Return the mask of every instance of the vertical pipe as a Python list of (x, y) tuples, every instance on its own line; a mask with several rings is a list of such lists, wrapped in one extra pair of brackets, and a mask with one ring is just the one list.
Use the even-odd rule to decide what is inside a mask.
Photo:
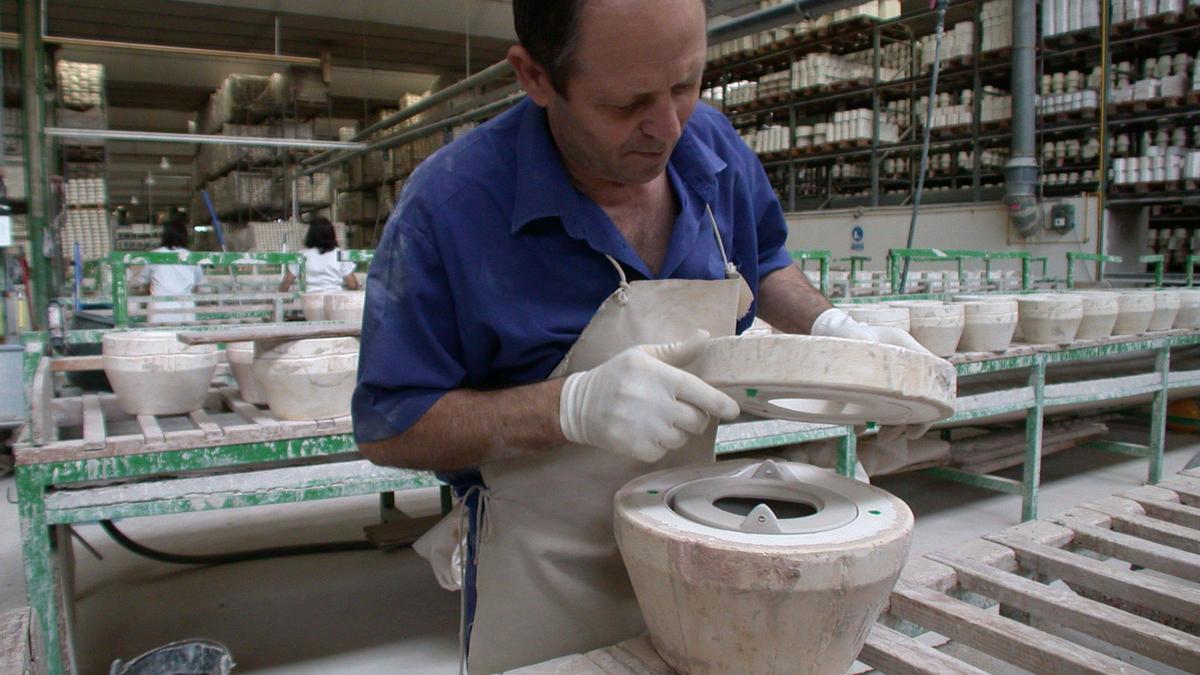
[(277, 13), (274, 17), (274, 55), (278, 56), (281, 55), (281, 18)]
[(1106, 229), (1107, 225), (1106, 206), (1106, 198), (1108, 186), (1107, 168), (1109, 160), (1108, 144), (1109, 138), (1107, 126), (1107, 103), (1109, 98), (1111, 66), (1109, 48), (1109, 33), (1111, 26), (1111, 18), (1109, 2), (1101, 0), (1101, 59), (1102, 77), (1099, 95), (1099, 136), (1100, 144), (1098, 156), (1099, 164), (1098, 168), (1097, 223), (1097, 248), (1096, 253), (1102, 255), (1106, 254)]
[(1010, 221), (1022, 236), (1030, 236), (1039, 228), (1041, 219), (1039, 206), (1037, 202), (1038, 170), (1035, 154), (1036, 39), (1036, 0), (1014, 0), (1013, 5), (1013, 47), (1011, 83), (1013, 106), (1011, 159), (1005, 166), (1006, 188), (1005, 202), (1009, 210)]
[(24, 113), (23, 137), (26, 174), (27, 226), (30, 245), (29, 260), (31, 266), (33, 314), (31, 319), (35, 329), (42, 327), (51, 291), (49, 262), (43, 252), (50, 211), (49, 176), (47, 162), (46, 139), (44, 134), (45, 112), (44, 57), (40, 0), (18, 0), (23, 108)]

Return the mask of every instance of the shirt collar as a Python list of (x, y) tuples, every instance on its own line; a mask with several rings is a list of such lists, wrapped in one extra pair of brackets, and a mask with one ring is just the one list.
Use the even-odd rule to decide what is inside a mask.
[[(542, 218), (559, 217), (569, 235), (581, 239), (586, 235), (577, 219), (568, 216), (577, 211), (578, 194), (570, 180), (549, 130), (544, 109), (527, 99), (520, 104), (524, 109), (517, 134), (517, 145), (515, 199), (511, 225), (514, 235), (528, 223)], [(716, 199), (717, 175), (728, 166), (716, 153), (693, 132), (691, 123), (685, 129), (669, 160), (682, 180), (695, 190), (703, 201), (712, 202)]]

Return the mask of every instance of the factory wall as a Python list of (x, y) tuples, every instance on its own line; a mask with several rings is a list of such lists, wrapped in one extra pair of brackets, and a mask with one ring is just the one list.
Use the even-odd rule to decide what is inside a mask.
[[(1061, 235), (1045, 230), (1030, 240), (1019, 237), (1008, 225), (1004, 207), (1000, 202), (926, 206), (921, 209), (913, 248), (965, 249), (997, 251), (1030, 251), (1034, 256), (1048, 256), (1048, 274), (1062, 279), (1066, 272), (1066, 251), (1096, 252), (1099, 222), (1097, 199), (1093, 196), (1082, 197), (1047, 200), (1045, 204), (1046, 221), (1053, 205), (1061, 203), (1074, 205), (1077, 226), (1073, 232)], [(872, 257), (865, 269), (885, 269), (888, 249), (905, 247), (911, 212), (911, 207), (880, 207), (872, 209), (852, 209), (788, 214), (789, 233), (788, 246), (789, 250), (810, 249), (829, 249), (835, 259), (863, 255)], [(1076, 273), (1080, 283), (1089, 279), (1094, 270), (1081, 264)], [(953, 264), (941, 265), (921, 263), (915, 269), (954, 269)], [(995, 269), (1007, 269), (1013, 262), (994, 263)], [(846, 263), (835, 263), (835, 267), (846, 269)], [(976, 269), (969, 262), (966, 269)]]

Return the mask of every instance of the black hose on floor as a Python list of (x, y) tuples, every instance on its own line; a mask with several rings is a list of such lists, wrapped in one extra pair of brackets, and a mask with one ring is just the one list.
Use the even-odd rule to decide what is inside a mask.
[(111, 520), (103, 520), (99, 524), (111, 538), (124, 548), (138, 555), (160, 562), (173, 564), (214, 566), (294, 556), (356, 551), (379, 550), (376, 546), (367, 541), (349, 541), (275, 547), (217, 554), (180, 554), (161, 551), (150, 548), (133, 540), (119, 530)]

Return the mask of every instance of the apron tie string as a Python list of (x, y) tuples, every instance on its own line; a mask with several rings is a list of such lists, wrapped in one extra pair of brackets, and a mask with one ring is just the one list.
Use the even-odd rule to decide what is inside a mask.
[[(483, 530), (487, 522), (483, 516), (488, 493), (483, 485), (472, 485), (461, 497), (464, 506), (459, 513), (459, 533), (465, 533), (469, 543), (459, 561), (460, 575), (463, 585), (460, 595), (459, 666), (459, 675), (467, 675), (466, 579), (468, 565), (476, 566), (480, 543), (488, 539)], [(477, 497), (476, 507), (471, 515), (473, 528), (464, 529), (469, 509), (465, 507), (473, 495)], [(470, 542), (470, 534), (473, 530), (475, 539)]]

